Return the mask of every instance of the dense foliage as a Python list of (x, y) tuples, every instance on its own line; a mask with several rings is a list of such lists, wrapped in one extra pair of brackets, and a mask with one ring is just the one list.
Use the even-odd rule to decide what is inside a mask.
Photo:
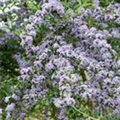
[(120, 45), (119, 41), (120, 37), (120, 5), (119, 0), (70, 0), (5, 0), (0, 2), (0, 120), (24, 120), (28, 118), (32, 120), (36, 118), (40, 120), (120, 120), (120, 62), (119, 53)]

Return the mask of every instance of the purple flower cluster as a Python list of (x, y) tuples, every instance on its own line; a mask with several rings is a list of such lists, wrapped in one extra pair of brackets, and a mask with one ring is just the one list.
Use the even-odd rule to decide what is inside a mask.
[(76, 45), (78, 45), (77, 48), (74, 49), (77, 50), (78, 55), (77, 56), (79, 61), (78, 68), (86, 72), (86, 76), (89, 76), (89, 80), (85, 81), (81, 86), (75, 86), (75, 94), (81, 96), (86, 99), (89, 100), (89, 99), (95, 102), (95, 106), (99, 107), (99, 109), (109, 107), (113, 109), (115, 109), (119, 111), (119, 104), (115, 104), (114, 100), (118, 101), (117, 100), (117, 92), (118, 92), (116, 88), (119, 88), (120, 83), (119, 79), (119, 75), (116, 75), (116, 71), (118, 70), (119, 64), (118, 64), (116, 59), (115, 58), (116, 53), (115, 52), (112, 48), (107, 42), (107, 39), (108, 35), (102, 31), (98, 30), (95, 28), (88, 28), (86, 23), (79, 17), (74, 19), (74, 24), (72, 28), (71, 34), (76, 38), (77, 38), (79, 43)]
[(28, 8), (26, 9), (24, 5), (25, 2), (22, 0), (7, 0), (0, 2), (4, 5), (0, 7), (0, 31), (4, 32), (3, 33), (3, 35), (4, 36), (0, 37), (0, 46), (5, 44), (9, 41), (7, 40), (11, 40), (13, 39), (17, 41), (19, 40), (19, 36), (17, 35), (21, 32), (21, 28), (23, 31), (23, 25), (28, 21), (28, 17), (31, 13)]
[[(58, 24), (57, 28), (53, 26), (47, 17), (54, 16), (54, 19), (58, 20), (59, 19), (64, 22), (64, 18), (65, 12), (64, 7), (59, 0), (44, 0), (40, 10), (36, 11), (37, 12), (29, 17), (29, 22), (26, 26), (25, 31), (20, 35), (21, 41), (20, 45), (24, 48), (26, 56), (22, 57), (22, 56), (18, 54), (14, 56), (19, 66), (20, 72), (19, 81), (28, 85), (22, 89), (22, 94), (14, 96), (14, 102), (7, 105), (5, 109), (6, 115), (6, 120), (9, 120), (9, 118), (20, 119), (24, 119), (26, 115), (30, 108), (34, 106), (39, 100), (45, 100), (49, 99), (49, 104), (53, 104), (60, 111), (55, 114), (58, 120), (66, 120), (68, 119), (66, 114), (69, 107), (76, 106), (79, 104), (77, 98), (85, 99), (83, 101), (92, 101), (93, 105), (93, 109), (105, 113), (109, 109), (110, 113), (120, 116), (120, 79), (119, 62), (116, 58), (116, 53), (108, 42), (108, 38), (119, 38), (119, 30), (117, 27), (113, 27), (109, 28), (109, 22), (113, 21), (118, 24), (120, 24), (120, 9), (119, 4), (111, 5), (104, 9), (101, 8), (99, 4), (99, 0), (94, 0), (94, 9), (86, 9), (82, 8), (78, 9), (78, 14), (75, 16), (72, 14), (69, 15), (69, 21), (66, 23), (61, 25), (62, 22)], [(43, 26), (48, 27), (50, 31), (37, 45), (33, 44), (37, 36), (37, 29)], [(103, 25), (100, 30), (94, 26), (89, 26), (87, 20), (88, 18), (92, 18), (99, 24)], [(57, 88), (56, 93), (52, 97), (48, 98), (46, 96), (53, 88)], [(61, 27), (66, 29), (58, 32)], [(114, 14), (110, 12), (114, 10)], [(0, 114), (2, 111), (0, 108)], [(51, 30), (51, 26), (53, 27)]]

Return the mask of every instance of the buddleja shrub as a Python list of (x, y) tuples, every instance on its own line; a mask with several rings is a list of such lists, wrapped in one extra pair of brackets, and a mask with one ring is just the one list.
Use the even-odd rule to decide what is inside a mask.
[[(98, 0), (91, 1), (87, 0), (84, 1), (80, 0), (67, 1), (49, 0), (38, 1), (39, 7), (35, 2), (31, 1), (24, 2), (22, 1), (16, 1), (16, 5), (20, 8), (11, 14), (7, 14), (6, 22), (3, 16), (7, 13), (4, 11), (2, 20), (8, 28), (0, 30), (3, 31), (1, 39), (1, 55), (6, 57), (4, 62), (1, 56), (2, 63), (1, 76), (1, 83), (5, 81), (11, 81), (9, 87), (5, 84), (1, 84), (2, 92), (7, 87), (7, 94), (2, 94), (0, 106), (1, 119), (12, 120), (21, 120), (26, 118), (28, 114), (36, 113), (33, 111), (38, 111), (39, 115), (39, 119), (49, 120), (53, 119), (58, 120), (68, 120), (87, 119), (96, 120), (100, 118), (96, 117), (91, 117), (93, 113), (105, 115), (112, 116), (112, 120), (116, 117), (115, 119), (120, 118), (120, 81), (119, 58), (119, 54), (112, 48), (115, 47), (114, 40), (118, 45), (120, 37), (119, 33), (120, 17), (120, 4), (113, 1), (109, 5), (104, 7), (103, 3)], [(6, 44), (11, 49), (10, 54), (4, 53)], [(3, 3), (3, 9), (8, 3), (8, 8), (13, 2)], [(8, 33), (12, 34), (12, 37), (5, 38)], [(7, 72), (2, 73), (3, 70), (8, 70), (12, 73)], [(8, 60), (8, 66), (13, 65), (10, 67), (5, 67)], [(10, 59), (6, 60), (9, 54)], [(4, 74), (8, 74), (4, 78), (3, 77)], [(14, 41), (9, 43), (7, 40)], [(13, 74), (13, 76), (9, 75)]]

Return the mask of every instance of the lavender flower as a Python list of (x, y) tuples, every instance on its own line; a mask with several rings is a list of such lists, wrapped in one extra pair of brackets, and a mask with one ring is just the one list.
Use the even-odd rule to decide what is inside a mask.
[[(10, 96), (5, 97), (4, 102), (6, 102), (5, 115), (6, 113), (6, 120), (13, 119), (24, 119), (31, 108), (35, 106), (39, 101), (43, 100), (47, 100), (49, 105), (54, 104), (57, 112), (56, 111), (55, 117), (60, 120), (65, 120), (69, 119), (66, 114), (68, 109), (73, 106), (79, 106), (78, 98), (83, 100), (87, 102), (91, 101), (94, 105), (92, 109), (100, 111), (105, 111), (107, 107), (111, 113), (119, 115), (120, 107), (120, 87), (120, 83), (119, 62), (116, 58), (116, 53), (112, 47), (109, 43), (109, 39), (119, 39), (119, 28), (113, 24), (115, 23), (119, 24), (120, 18), (119, 13), (120, 11), (119, 6), (120, 4), (109, 5), (109, 6), (103, 9), (100, 5), (99, 0), (94, 0), (92, 9), (79, 8), (77, 11), (73, 11), (67, 16), (70, 20), (66, 19), (65, 9), (60, 0), (43, 0), (41, 3), (41, 9), (31, 14), (30, 16), (28, 11), (23, 10), (23, 14), (28, 13), (29, 17), (26, 22), (22, 27), (25, 26), (25, 30), (20, 33), (19, 38), (21, 39), (20, 43), (18, 42), (22, 47), (25, 51), (21, 55), (19, 51), (13, 57), (17, 62), (19, 66), (19, 74), (18, 78), (19, 82), (23, 84), (17, 91)], [(12, 30), (0, 39), (0, 45), (5, 44), (6, 39), (10, 39), (15, 37), (14, 35), (19, 31), (13, 33), (12, 35)], [(22, 22), (18, 20), (13, 20), (17, 28), (17, 23)], [(8, 15), (9, 11), (3, 11)], [(23, 21), (24, 16), (20, 15), (20, 16)], [(16, 11), (12, 9), (12, 10), (20, 14), (17, 9)], [(110, 28), (109, 27), (112, 20), (113, 22)], [(2, 114), (2, 107), (0, 110), (0, 114)], [(91, 19), (93, 20), (94, 24), (91, 23)], [(45, 27), (46, 31), (40, 31), (44, 30)], [(54, 93), (54, 89), (56, 90)]]

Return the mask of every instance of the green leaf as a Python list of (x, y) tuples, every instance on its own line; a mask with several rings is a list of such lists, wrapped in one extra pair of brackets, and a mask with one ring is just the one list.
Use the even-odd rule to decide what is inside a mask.
[(82, 4), (82, 1), (81, 0), (77, 0), (77, 1), (81, 7)]

